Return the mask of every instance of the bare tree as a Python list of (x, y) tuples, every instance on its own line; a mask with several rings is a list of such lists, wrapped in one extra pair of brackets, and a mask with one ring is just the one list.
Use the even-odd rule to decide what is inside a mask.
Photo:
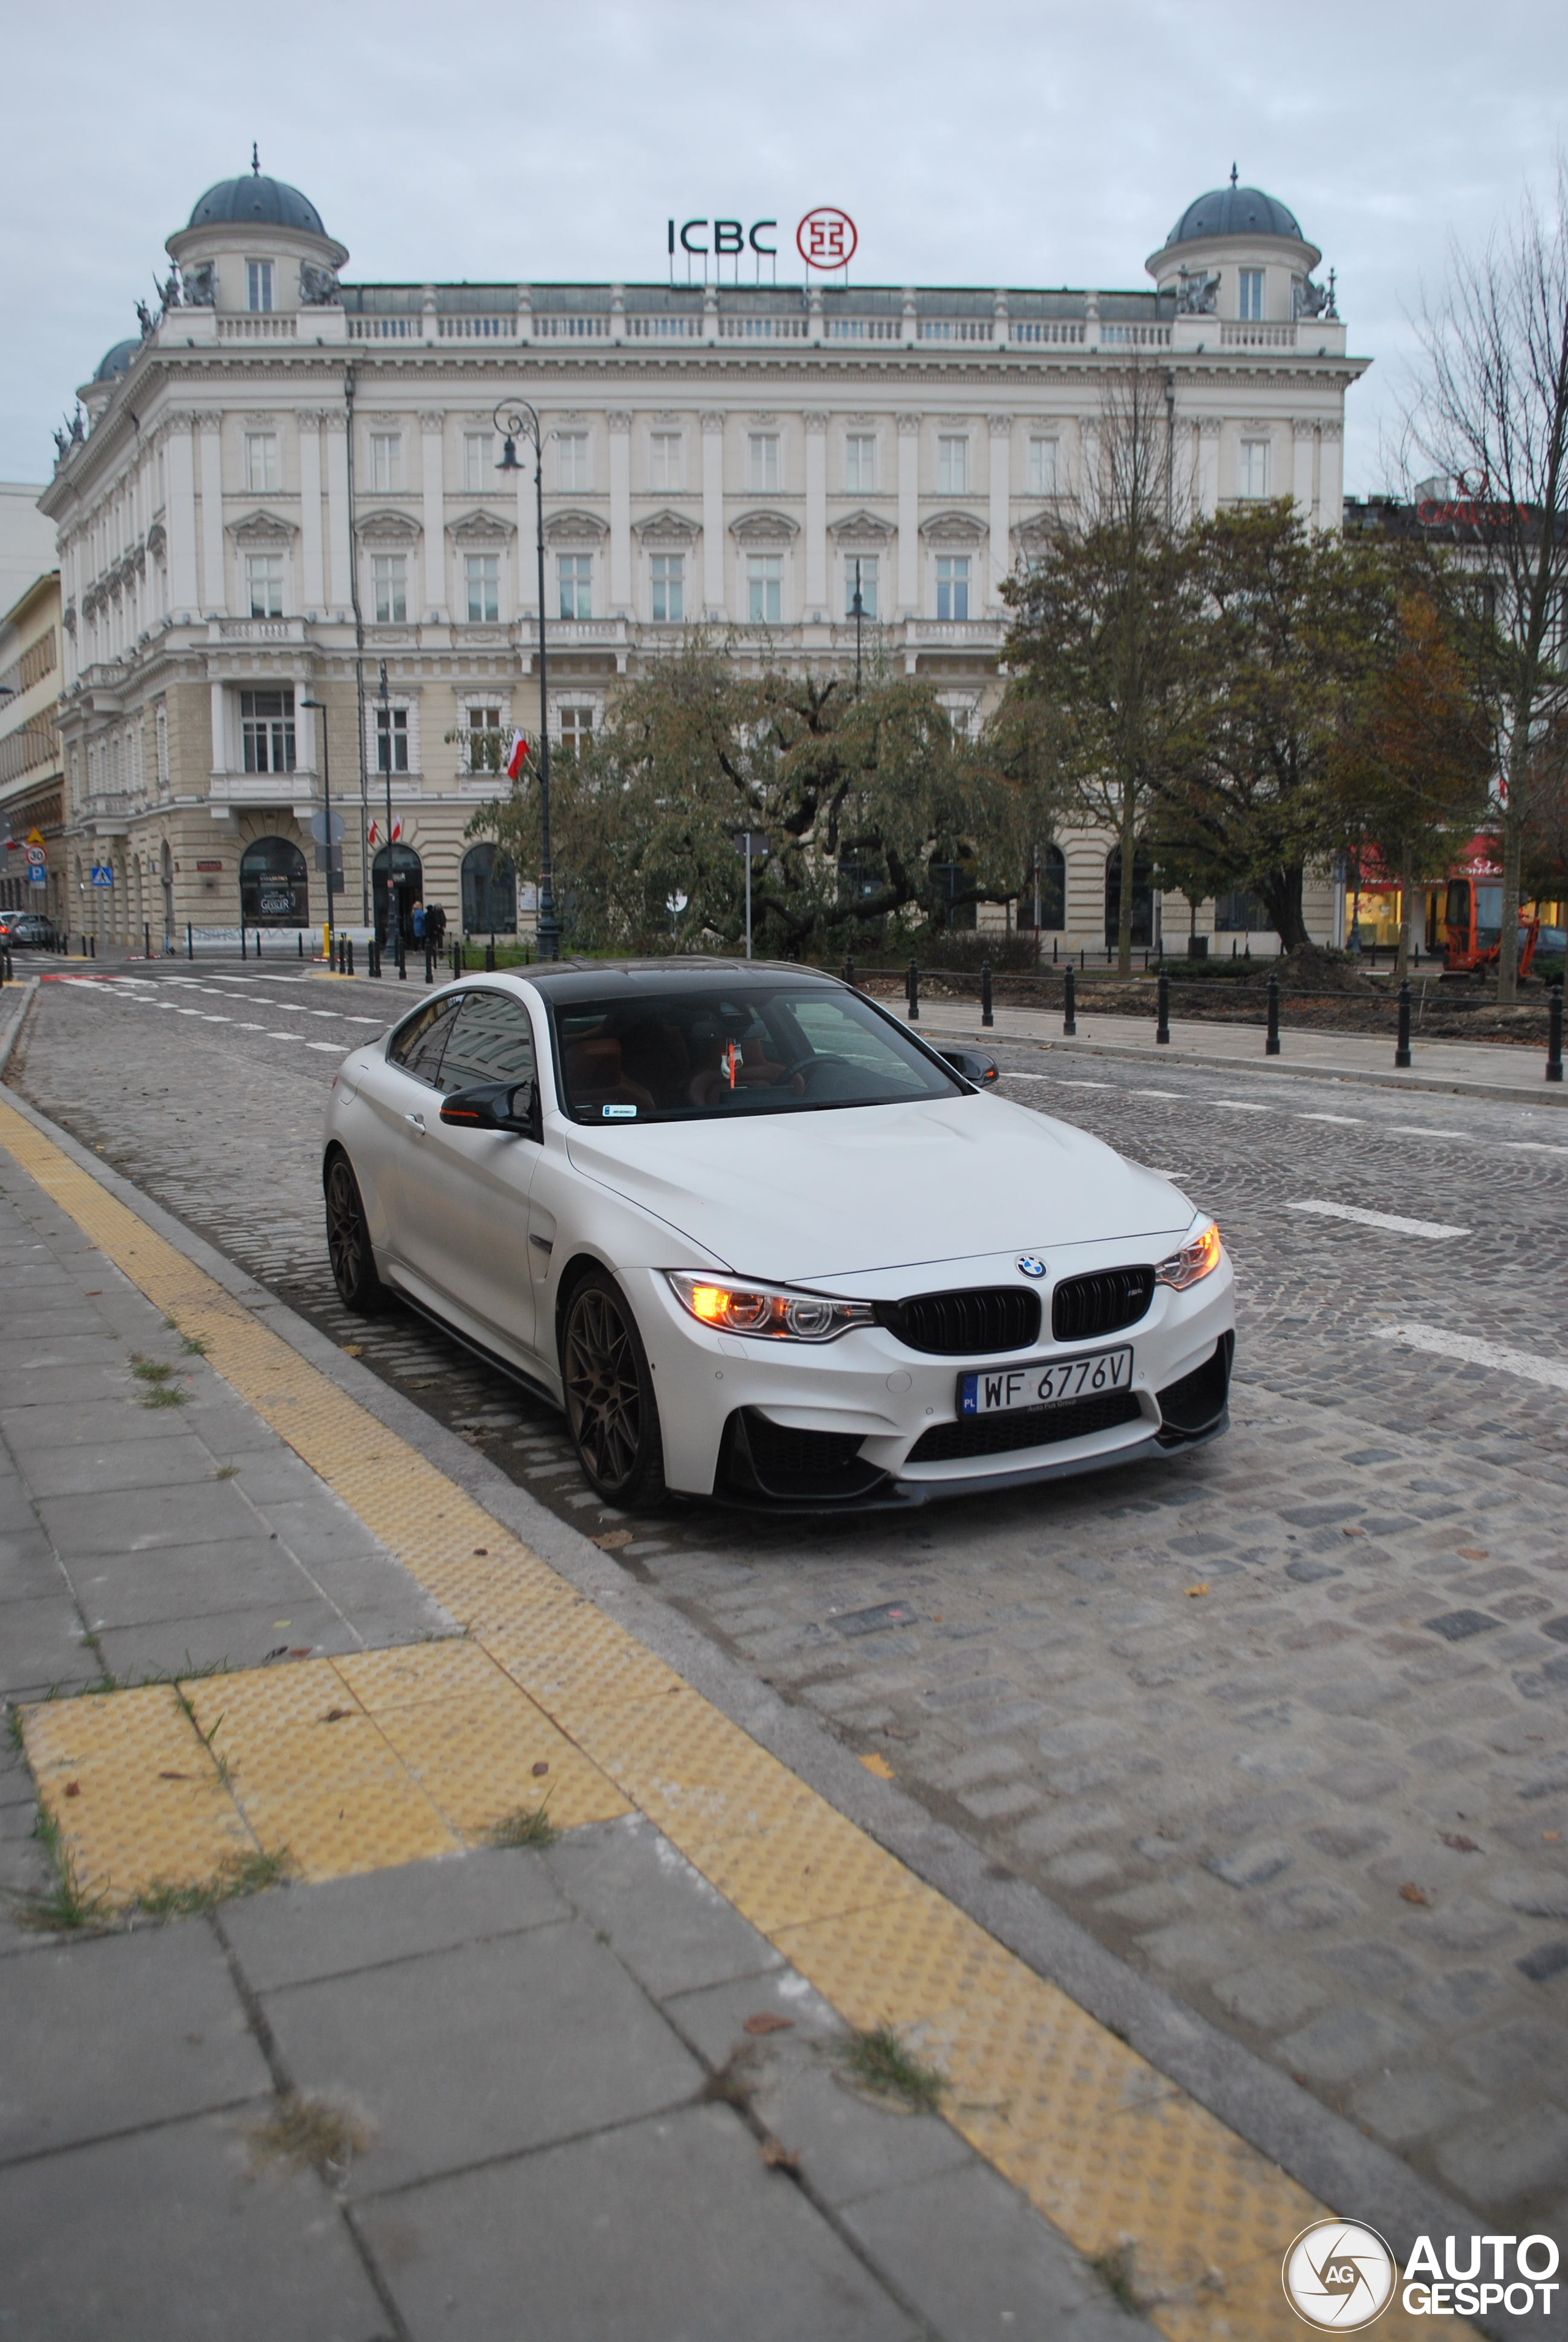
[(1528, 825), (1535, 747), (1562, 713), (1564, 696), (1564, 620), (1568, 606), (1568, 166), (1560, 158), (1553, 212), (1526, 196), (1515, 225), (1494, 236), (1479, 257), (1453, 248), (1446, 288), (1417, 322), (1424, 362), (1407, 420), (1408, 444), (1454, 484), (1454, 518), (1478, 548), (1494, 591), (1503, 682), (1499, 703), (1498, 769), (1507, 776), (1502, 822), (1503, 872), (1498, 996), (1515, 998), (1522, 855)]

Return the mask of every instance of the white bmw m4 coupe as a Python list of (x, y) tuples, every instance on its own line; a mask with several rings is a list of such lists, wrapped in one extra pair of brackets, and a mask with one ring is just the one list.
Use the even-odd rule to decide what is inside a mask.
[(372, 1313), (391, 1288), (564, 1408), (585, 1477), (604, 1500), (644, 1506), (669, 1490), (760, 1507), (822, 1511), (966, 1496), (1189, 1449), (1224, 1429), (1233, 1338), (1233, 1274), (1216, 1226), (1171, 1184), (1080, 1131), (995, 1095), (990, 1060), (939, 1054), (875, 1003), (835, 978), (791, 966), (667, 961), (564, 965), (455, 982), (343, 1063), (326, 1108), (324, 1167), (328, 1246), (338, 1293), (351, 1310)]

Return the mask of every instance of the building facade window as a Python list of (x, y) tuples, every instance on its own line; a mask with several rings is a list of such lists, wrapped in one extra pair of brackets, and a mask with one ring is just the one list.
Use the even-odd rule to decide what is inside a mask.
[(780, 437), (776, 433), (754, 432), (748, 435), (746, 486), (750, 491), (776, 492), (781, 485)]
[(937, 619), (962, 622), (968, 619), (968, 606), (970, 560), (968, 556), (937, 556), (936, 564)]
[(406, 558), (402, 553), (373, 555), (373, 595), (375, 622), (379, 624), (401, 624), (406, 621)]
[(656, 490), (679, 491), (683, 485), (683, 438), (679, 432), (655, 431), (650, 435), (650, 485)]
[(493, 554), (468, 554), (464, 558), (467, 618), (470, 624), (496, 623), (499, 619), (499, 556)]
[(566, 431), (556, 434), (557, 465), (557, 485), (563, 491), (584, 491), (591, 487), (589, 435), (584, 431)]
[(167, 718), (166, 706), (160, 702), (155, 712), (156, 775), (159, 786), (165, 788), (168, 787), (170, 774)]
[(845, 578), (845, 616), (854, 617), (858, 575), (862, 617), (874, 620), (878, 615), (878, 556), (855, 555), (846, 559), (844, 565)]
[(465, 771), (469, 773), (496, 772), (500, 769), (504, 745), (501, 736), (502, 709), (499, 704), (470, 704), (464, 711), (464, 729), (466, 736), (463, 743)]
[(247, 305), (250, 311), (263, 313), (271, 311), (273, 307), (273, 264), (267, 260), (253, 259), (246, 262), (247, 280)]
[(482, 493), (493, 485), (494, 455), (493, 435), (484, 432), (467, 432), (463, 436), (463, 485), (466, 492)]
[(295, 766), (295, 696), (293, 689), (241, 692), (242, 740), (244, 768), (246, 773), (294, 773)]
[(1263, 314), (1264, 271), (1261, 270), (1243, 269), (1239, 272), (1239, 315), (1243, 320), (1262, 320)]
[(379, 774), (406, 774), (410, 769), (409, 719), (407, 707), (377, 706), (375, 710), (375, 769)]
[(253, 555), (246, 556), (247, 588), (250, 616), (254, 618), (275, 618), (284, 616), (284, 563), (282, 555)]
[(255, 494), (276, 493), (280, 486), (277, 435), (271, 432), (254, 432), (245, 434), (245, 485), (248, 492)]
[(372, 485), (376, 493), (395, 493), (402, 487), (402, 435), (397, 433), (372, 433), (370, 441)]
[(747, 616), (749, 623), (773, 625), (780, 623), (782, 618), (782, 583), (783, 561), (780, 555), (749, 555), (746, 564), (747, 586)]
[(589, 705), (561, 706), (558, 711), (560, 748), (567, 754), (577, 755), (584, 751), (591, 742), (594, 729), (594, 709)]
[(586, 619), (592, 616), (592, 556), (587, 555), (564, 555), (557, 557), (559, 605), (559, 616), (564, 619)]
[(969, 443), (967, 435), (944, 434), (938, 436), (936, 477), (937, 494), (961, 495), (968, 494), (968, 463)]
[(651, 560), (652, 593), (652, 616), (655, 622), (674, 624), (684, 621), (684, 556), (679, 555), (654, 555)]
[(1029, 440), (1027, 472), (1027, 492), (1033, 495), (1053, 496), (1058, 493), (1059, 441), (1054, 437), (1036, 436)]
[(1238, 493), (1241, 497), (1250, 499), (1265, 499), (1269, 493), (1269, 443), (1263, 439), (1247, 439), (1241, 442), (1238, 477)]
[(874, 494), (876, 486), (876, 443), (874, 435), (870, 433), (851, 433), (846, 435), (844, 483), (846, 492), (854, 494)]

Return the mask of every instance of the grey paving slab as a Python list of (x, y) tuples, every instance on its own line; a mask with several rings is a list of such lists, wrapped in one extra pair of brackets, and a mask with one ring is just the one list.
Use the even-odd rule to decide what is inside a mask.
[(37, 1521), (28, 1486), (14, 1471), (7, 1470), (0, 1479), (0, 1537), (5, 1538), (36, 1530)]
[(759, 1974), (750, 1974), (672, 1996), (661, 2003), (668, 2018), (705, 2061), (718, 2068), (738, 2048), (756, 2047), (756, 2038), (744, 2031), (746, 2017), (764, 2014), (786, 2019), (794, 2041), (815, 2048), (844, 2042), (847, 2031), (834, 2011), (795, 1969), (782, 1963)]
[(256, 2167), (245, 2130), (272, 2110), (265, 2098), (228, 2117), (194, 2119), (55, 2155), (7, 2170), (0, 2186), (0, 2333), (13, 2342), (386, 2342), (386, 2319), (341, 2217), (315, 2174)]
[(26, 1454), (26, 1484), (39, 1500), (94, 1495), (102, 1491), (196, 1486), (212, 1478), (216, 1465), (212, 1452), (202, 1439), (181, 1427), (153, 1441), (145, 1436), (123, 1437), (114, 1441), (32, 1448)]
[(739, 1976), (759, 1975), (780, 1965), (780, 1955), (645, 1820), (634, 1816), (567, 1834), (546, 1856), (553, 1875), (565, 1895), (594, 1929), (607, 1933), (618, 1957), (657, 1998)]
[(67, 1581), (54, 1550), (39, 1532), (30, 1536), (0, 1539), (0, 1603), (54, 1594), (68, 1595)]
[(224, 1913), (223, 1927), (254, 1987), (263, 1993), (561, 1921), (571, 1915), (536, 1852), (477, 1848), (459, 1855), (338, 1880), (290, 1886), (229, 1906)]
[(376, 2143), (350, 2182), (355, 2195), (375, 2192), (681, 2103), (700, 2088), (704, 2074), (611, 1954), (581, 1923), (564, 1922), (266, 1994), (265, 2006), (285, 2061), (302, 2088), (349, 2092), (375, 2124)]
[(169, 1620), (101, 1629), (96, 1637), (111, 1673), (120, 1685), (132, 1685), (170, 1673), (214, 1668), (231, 1671), (263, 1665), (281, 1643), (326, 1655), (364, 1648), (365, 1638), (325, 1604), (294, 1597), (267, 1602), (257, 1607), (215, 1611), (199, 1616), (183, 1615)]
[(265, 1506), (268, 1524), (304, 1563), (314, 1566), (380, 1551), (378, 1541), (359, 1519), (331, 1493), (323, 1488), (305, 1501), (285, 1500), (269, 1502)]
[(726, 2107), (701, 2105), (606, 2132), (365, 2207), (356, 2217), (391, 2286), (414, 2342), (452, 2336), (497, 2336), (515, 2330), (520, 2267), (525, 2267), (530, 2324), (553, 2342), (903, 2342), (919, 2329), (788, 2179), (763, 2166), (757, 2142)]
[(96, 1656), (84, 1638), (80, 1616), (67, 1595), (59, 1593), (0, 1602), (0, 1688), (8, 1697), (39, 1693), (53, 1685), (76, 1685), (95, 1679), (101, 1671)]
[(162, 1551), (126, 1556), (102, 1556), (75, 1563), (71, 1575), (85, 1613), (95, 1627), (201, 1618), (216, 1612), (310, 1598), (313, 1589), (290, 1556), (254, 1530), (252, 1535), (218, 1545), (175, 1545)]
[(185, 1410), (145, 1408), (122, 1389), (89, 1394), (79, 1391), (0, 1406), (0, 1434), (24, 1467), (33, 1453), (59, 1446), (114, 1445), (131, 1438), (138, 1443), (187, 1436), (191, 1423)]
[(7, 2046), (0, 2068), (0, 2159), (11, 2160), (227, 2104), (268, 2091), (270, 2078), (217, 1941), (204, 1922), (190, 1920), (76, 1943), (38, 1942), (31, 1954), (0, 1962), (0, 2030)]
[(131, 1555), (191, 1546), (218, 1546), (222, 1540), (252, 1538), (258, 1533), (255, 1510), (227, 1481), (214, 1481), (210, 1469), (205, 1481), (183, 1485), (178, 1503), (170, 1503), (163, 1488), (106, 1485), (98, 1491), (39, 1498), (39, 1512), (46, 1528), (62, 1553), (72, 1556)]

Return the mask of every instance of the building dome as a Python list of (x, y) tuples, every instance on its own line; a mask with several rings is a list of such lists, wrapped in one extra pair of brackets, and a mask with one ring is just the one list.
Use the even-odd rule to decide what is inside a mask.
[(1182, 243), (1214, 237), (1263, 234), (1304, 243), (1305, 239), (1297, 221), (1284, 205), (1260, 189), (1234, 185), (1203, 194), (1186, 207), (1166, 238), (1166, 249)]
[(118, 342), (106, 353), (95, 370), (92, 378), (94, 383), (112, 383), (127, 373), (142, 345), (140, 340), (133, 338)]
[(191, 229), (225, 224), (269, 225), (304, 232), (325, 238), (327, 233), (316, 209), (297, 189), (253, 169), (250, 175), (218, 183), (206, 191), (195, 206), (188, 225)]

